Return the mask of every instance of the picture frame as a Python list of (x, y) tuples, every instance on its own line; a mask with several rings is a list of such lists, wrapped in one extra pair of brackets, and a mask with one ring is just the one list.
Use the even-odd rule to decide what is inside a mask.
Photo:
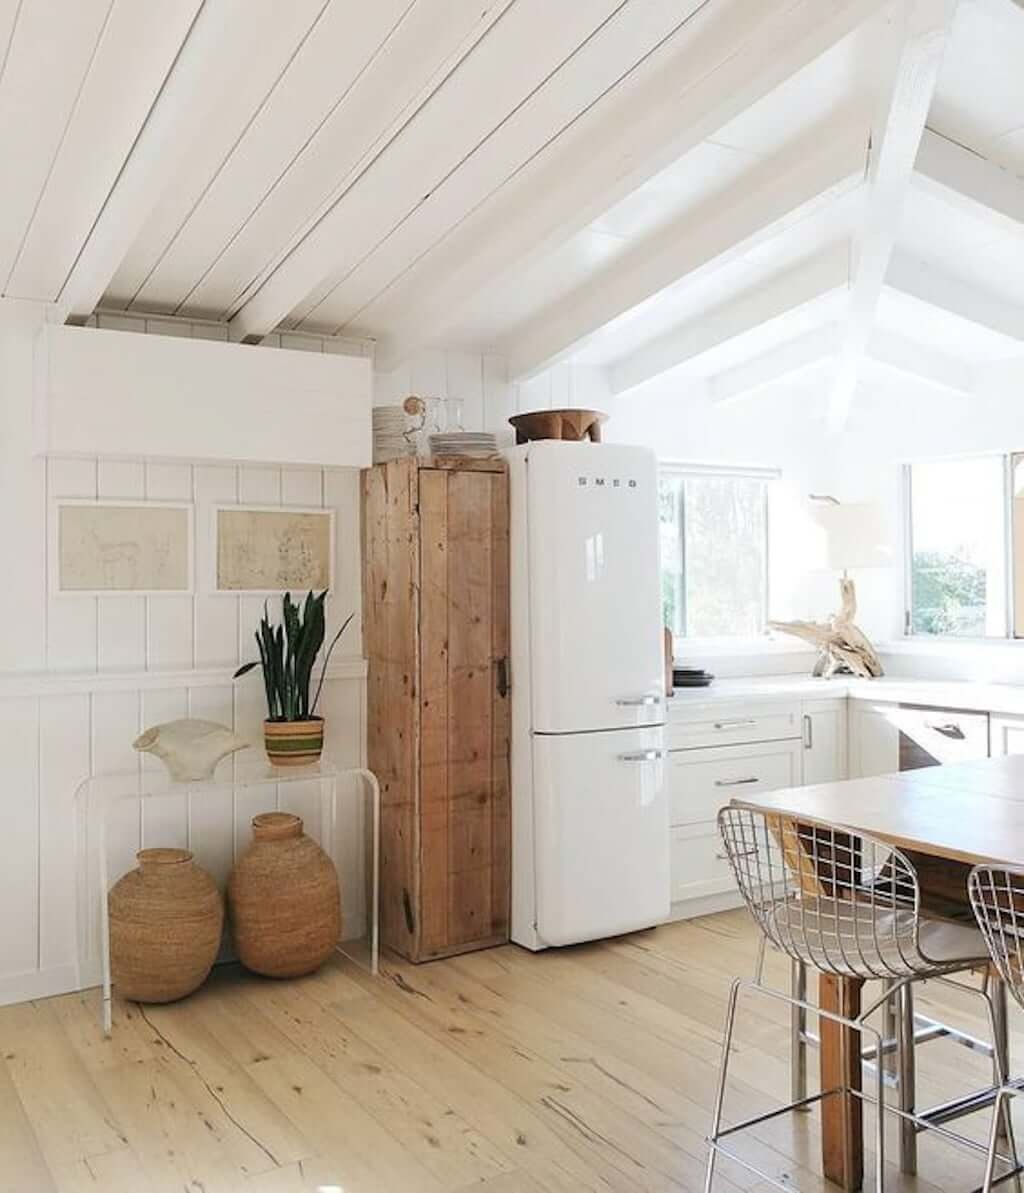
[(49, 594), (59, 597), (122, 597), (195, 595), (195, 575), (194, 508), (191, 503), (108, 498), (99, 499), (53, 498), (50, 504), (47, 552)]
[(278, 506), (243, 504), (217, 504), (211, 508), (207, 576), (211, 593), (219, 595), (278, 596), (290, 590), (293, 594), (333, 588), (335, 576), (335, 512), (332, 508), (308, 506)]

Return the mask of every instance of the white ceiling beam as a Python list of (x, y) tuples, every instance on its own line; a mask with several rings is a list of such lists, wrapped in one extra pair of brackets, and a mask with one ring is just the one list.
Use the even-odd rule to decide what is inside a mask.
[(836, 375), (829, 400), (828, 420), (831, 430), (843, 429), (856, 387), (858, 370), (873, 328), (886, 270), (899, 232), (905, 200), (951, 26), (956, 0), (900, 0), (893, 17), (891, 60), (883, 70), (884, 76), (873, 125), (868, 167), (868, 192), (863, 225), (856, 241), (847, 316)]
[(67, 308), (70, 322), (82, 322), (92, 314), (116, 271), (165, 189), (172, 183), (177, 166), (201, 132), (203, 119), (223, 88), (230, 85), (230, 73), (223, 70), (224, 52), (251, 18), (248, 0), (218, 0), (202, 5), (123, 166), (61, 290), (58, 301)]
[(974, 387), (974, 371), (970, 365), (927, 346), (876, 327), (868, 343), (867, 358), (890, 369), (944, 391), (962, 395), (972, 394)]
[(848, 247), (844, 244), (834, 246), (811, 260), (774, 278), (770, 282), (704, 314), (700, 318), (676, 328), (649, 342), (609, 366), (608, 373), (612, 393), (619, 394), (639, 386), (668, 371), (689, 363), (727, 342), (774, 321), (793, 317), (796, 312), (845, 287), (848, 282)]
[(917, 155), (913, 183), (915, 188), (935, 196), (945, 203), (989, 224), (997, 232), (1007, 232), (1018, 235), (1024, 230), (1024, 179), (976, 153), (930, 129), (925, 129)]
[(976, 325), (1006, 340), (1005, 346), (1009, 352), (1019, 351), (1024, 341), (1024, 309), (958, 278), (934, 268), (902, 249), (893, 254), (885, 279), (885, 285), (892, 290)]
[(709, 397), (713, 404), (724, 404), (755, 395), (779, 381), (797, 376), (834, 355), (840, 342), (840, 329), (836, 323), (810, 329), (801, 335), (780, 344), (710, 378), (708, 387)]
[(794, 0), (715, 0), (634, 69), (427, 254), (415, 269), (372, 305), (367, 318), (389, 331), (379, 341), (381, 367), (391, 369), (419, 348), (438, 341), (473, 299), (509, 269), (540, 258), (595, 220), (618, 202), (829, 50), (884, 6), (881, 0)]
[(511, 343), (497, 346), (508, 357), (510, 378), (526, 378), (558, 361), (606, 324), (684, 279), (693, 281), (795, 227), (864, 181), (865, 149), (862, 133), (851, 132), (832, 140), (817, 153), (806, 157), (806, 146), (800, 146), (799, 163), (793, 166), (791, 153), (767, 162), (751, 176), (733, 185), (725, 198), (718, 197), (645, 240), (552, 308), (542, 311)]

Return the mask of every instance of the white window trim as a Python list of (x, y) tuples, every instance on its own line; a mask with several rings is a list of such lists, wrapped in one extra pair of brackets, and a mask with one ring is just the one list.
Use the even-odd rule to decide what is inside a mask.
[[(768, 627), (770, 608), (771, 575), (770, 566), (770, 504), (766, 490), (765, 527), (765, 560), (764, 629), (760, 634), (730, 637), (702, 637), (674, 636), (673, 653), (677, 659), (680, 645), (684, 643), (687, 656), (706, 654), (739, 654), (778, 649), (777, 653), (791, 653), (797, 648), (788, 643), (780, 644)], [(780, 479), (783, 474), (781, 468), (756, 465), (746, 465), (658, 458), (658, 473), (674, 477), (730, 477), (740, 479), (762, 480), (768, 482)]]

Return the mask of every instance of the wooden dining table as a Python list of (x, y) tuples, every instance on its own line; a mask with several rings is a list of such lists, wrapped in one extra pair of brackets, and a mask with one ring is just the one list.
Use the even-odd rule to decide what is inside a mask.
[[(971, 867), (982, 862), (1024, 867), (1024, 759), (1023, 755), (985, 759), (900, 773), (774, 791), (732, 800), (733, 805), (781, 816), (798, 823), (802, 820), (825, 822), (900, 848), (909, 858), (918, 875), (923, 910), (930, 915), (962, 919), (970, 913), (966, 882)], [(863, 1177), (862, 1101), (854, 1096), (826, 1098), (822, 1104), (822, 1154), (824, 1174), (847, 1191), (861, 1188)], [(861, 1088), (860, 1035), (822, 1017), (819, 1022), (820, 1089)], [(862, 981), (820, 973), (818, 1006), (853, 1019), (860, 1013)]]

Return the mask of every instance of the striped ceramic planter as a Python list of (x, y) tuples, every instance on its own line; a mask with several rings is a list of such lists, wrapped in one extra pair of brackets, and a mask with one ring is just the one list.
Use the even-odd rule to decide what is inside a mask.
[(276, 766), (299, 766), (313, 764), (319, 760), (323, 747), (324, 720), (320, 716), (308, 720), (291, 722), (264, 721), (264, 735), (266, 752), (271, 763)]

